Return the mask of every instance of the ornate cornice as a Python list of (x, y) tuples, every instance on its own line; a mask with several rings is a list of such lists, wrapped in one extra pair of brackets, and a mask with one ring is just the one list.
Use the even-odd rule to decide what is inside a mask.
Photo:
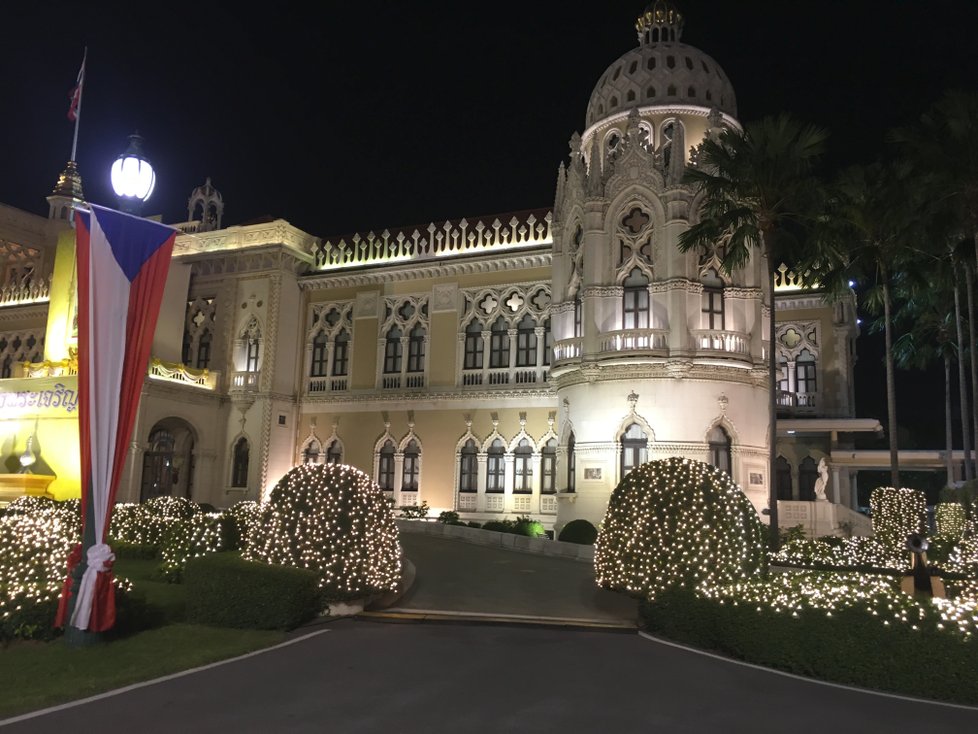
[(35, 319), (46, 322), (48, 310), (48, 303), (41, 304), (32, 304), (28, 306), (11, 306), (0, 308), (0, 322), (21, 321), (26, 321)]
[(479, 402), (484, 402), (497, 405), (505, 401), (529, 407), (552, 407), (556, 402), (556, 392), (550, 385), (534, 388), (506, 388), (495, 390), (480, 389), (476, 390), (452, 389), (441, 391), (410, 392), (406, 391), (389, 391), (339, 392), (325, 395), (303, 396), (300, 400), (300, 411), (309, 412), (321, 407), (343, 406), (348, 409), (358, 411), (368, 411), (388, 408), (390, 404), (400, 402), (411, 405), (417, 411), (422, 405), (427, 409), (438, 409), (443, 405), (452, 409)]
[(191, 265), (193, 278), (224, 277), (230, 275), (268, 271), (285, 271), (299, 274), (307, 268), (311, 261), (311, 256), (303, 256), (294, 251), (280, 245), (240, 251), (222, 251), (215, 253), (195, 253), (181, 257), (176, 261)]
[(775, 299), (776, 311), (811, 309), (820, 309), (828, 305), (823, 294), (811, 294), (791, 296), (787, 296), (778, 294)]
[(715, 382), (720, 381), (761, 387), (765, 385), (767, 376), (766, 369), (753, 369), (749, 365), (733, 366), (700, 363), (695, 360), (660, 360), (656, 361), (644, 361), (640, 364), (603, 363), (586, 363), (559, 374), (555, 372), (551, 373), (551, 381), (557, 392), (570, 387), (599, 381), (603, 382), (622, 381), (651, 380), (671, 381), (675, 379), (681, 379), (697, 382)]

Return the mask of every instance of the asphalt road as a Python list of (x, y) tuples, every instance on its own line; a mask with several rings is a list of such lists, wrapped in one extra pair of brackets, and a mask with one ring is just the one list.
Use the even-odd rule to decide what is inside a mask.
[(610, 733), (631, 732), (721, 732), (817, 734), (844, 732), (965, 732), (978, 730), (978, 712), (896, 699), (794, 679), (656, 643), (634, 634), (529, 627), (452, 624), (395, 624), (345, 619), (328, 624), (322, 634), (270, 652), (8, 726), (4, 732), (172, 732), (508, 732)]

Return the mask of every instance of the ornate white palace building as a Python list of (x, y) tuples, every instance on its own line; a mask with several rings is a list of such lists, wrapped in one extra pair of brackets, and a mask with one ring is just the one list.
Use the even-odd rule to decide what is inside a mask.
[[(557, 527), (578, 516), (599, 522), (611, 491), (626, 472), (646, 460), (677, 455), (708, 461), (729, 472), (761, 512), (768, 504), (768, 482), (777, 482), (783, 526), (801, 523), (819, 534), (863, 527), (855, 503), (854, 471), (841, 459), (855, 432), (880, 430), (877, 421), (855, 419), (852, 373), (856, 327), (854, 301), (829, 304), (783, 267), (774, 293), (780, 373), (778, 476), (768, 477), (767, 323), (770, 316), (765, 264), (758, 255), (741, 271), (724, 272), (717, 251), (679, 252), (678, 237), (696, 220), (699, 200), (682, 176), (703, 137), (739, 125), (734, 87), (714, 58), (681, 42), (683, 19), (671, 3), (658, 0), (636, 22), (639, 43), (601, 73), (587, 107), (584, 133), (572, 136), (570, 160), (560, 165), (553, 209), (436, 222), (423, 229), (384, 229), (336, 240), (303, 232), (283, 220), (223, 227), (223, 200), (209, 181), (193, 192), (177, 243), (120, 496), (126, 502), (172, 493), (220, 506), (265, 495), (288, 469), (301, 462), (344, 462), (367, 471), (398, 506), (421, 503), (477, 520), (527, 514)], [(78, 492), (76, 411), (73, 234), (68, 225), (70, 207), (83, 201), (80, 177), (69, 165), (51, 196), (48, 219), (0, 205), (0, 251), (6, 268), (0, 296), (0, 439), (6, 472), (17, 473), (19, 457), (32, 454), (34, 474), (53, 477), (47, 491), (60, 498)], [(820, 458), (829, 466), (827, 502), (814, 496)]]

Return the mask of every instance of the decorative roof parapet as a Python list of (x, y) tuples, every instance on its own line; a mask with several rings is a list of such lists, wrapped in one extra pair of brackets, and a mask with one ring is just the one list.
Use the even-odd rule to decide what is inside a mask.
[(782, 263), (776, 271), (774, 275), (775, 291), (778, 293), (820, 290), (821, 286), (817, 279), (811, 278), (807, 283), (805, 276), (810, 276), (810, 273), (799, 274), (789, 268), (786, 264)]
[(0, 287), (0, 307), (13, 306), (46, 302), (50, 301), (50, 293), (51, 275), (46, 278), (13, 283)]
[(173, 256), (189, 255), (232, 250), (241, 250), (266, 246), (286, 246), (308, 258), (318, 247), (319, 239), (295, 227), (285, 220), (278, 219), (258, 224), (235, 226), (209, 232), (189, 231), (195, 229), (188, 222), (177, 226), (185, 231), (176, 237)]
[(546, 209), (514, 213), (506, 225), (497, 216), (489, 223), (487, 218), (476, 219), (473, 223), (465, 219), (440, 225), (431, 222), (423, 232), (416, 227), (390, 231), (385, 229), (380, 235), (370, 232), (364, 236), (358, 234), (337, 241), (323, 240), (314, 250), (315, 270), (325, 271), (357, 267), (470, 255), (485, 252), (538, 247), (552, 244), (552, 213)]

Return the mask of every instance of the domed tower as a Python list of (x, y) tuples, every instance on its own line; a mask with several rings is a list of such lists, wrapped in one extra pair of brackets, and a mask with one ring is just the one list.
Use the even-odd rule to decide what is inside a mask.
[(725, 127), (737, 128), (735, 91), (725, 73), (708, 54), (681, 42), (684, 18), (671, 1), (657, 0), (636, 21), (639, 46), (620, 57), (601, 75), (588, 104), (585, 133), (573, 135), (569, 165), (560, 167), (554, 211), (553, 296), (554, 363), (550, 374), (559, 398), (561, 435), (558, 474), (567, 490), (559, 495), (558, 527), (577, 517), (600, 521), (612, 490), (630, 469), (643, 461), (675, 455), (707, 461), (728, 471), (760, 509), (766, 506), (768, 400), (764, 337), (767, 314), (762, 307), (765, 270), (759, 256), (732, 274), (722, 269), (723, 242), (701, 251), (679, 252), (679, 236), (696, 221), (700, 198), (683, 180), (686, 167), (695, 164), (695, 149), (705, 137)]

